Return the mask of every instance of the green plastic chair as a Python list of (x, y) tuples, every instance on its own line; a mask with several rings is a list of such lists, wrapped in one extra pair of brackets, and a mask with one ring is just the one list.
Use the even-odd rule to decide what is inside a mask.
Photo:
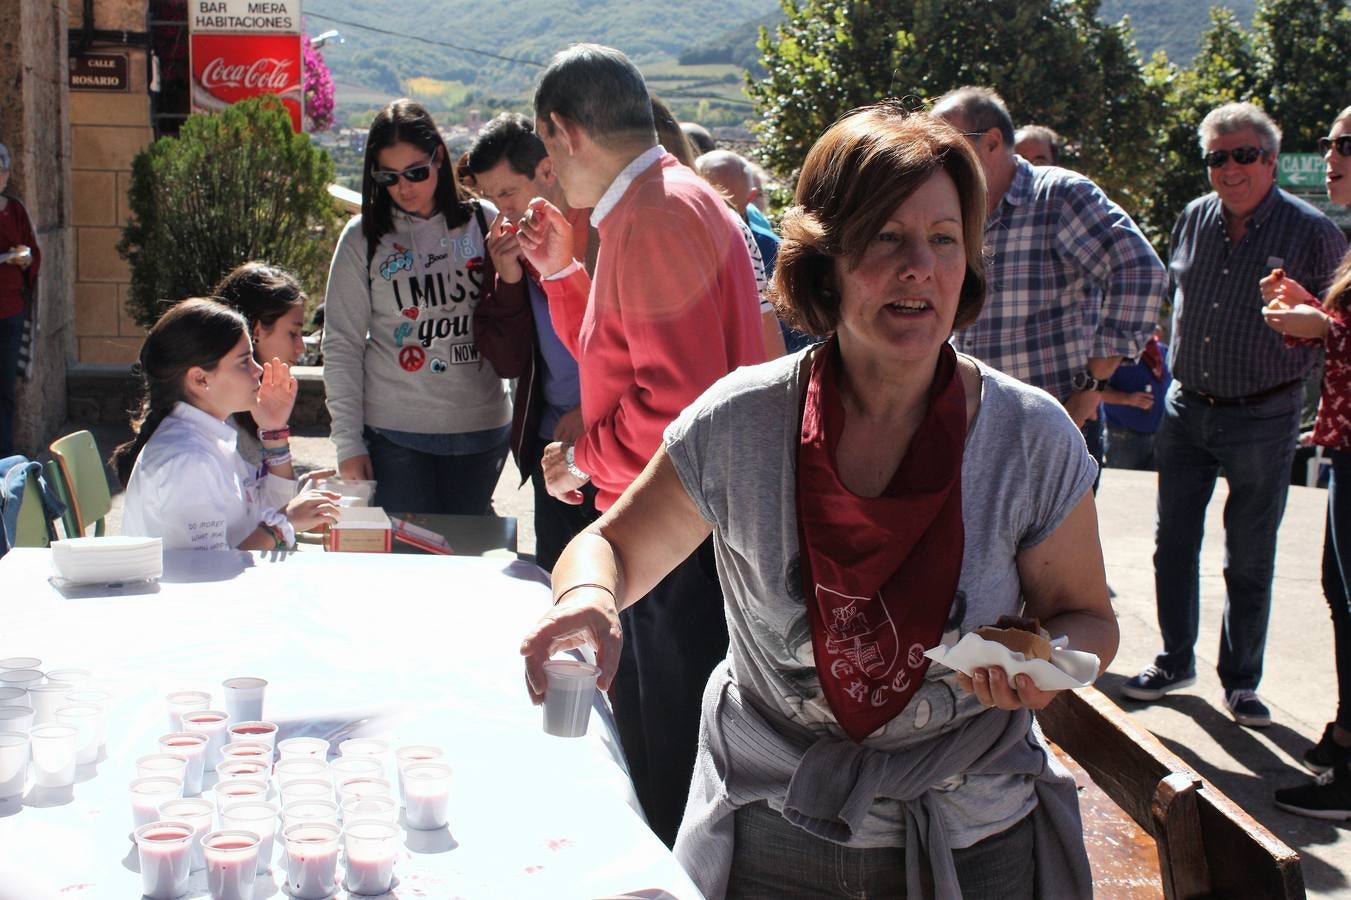
[(50, 540), (47, 522), (45, 516), (36, 473), (30, 472), (27, 477), (24, 496), (19, 509), (14, 545), (18, 547), (43, 548), (49, 546)]
[(105, 517), (111, 509), (111, 496), (102, 459), (92, 434), (86, 430), (61, 437), (50, 445), (64, 491), (68, 510), (65, 525), (68, 537), (84, 536), (91, 523), (95, 528), (95, 536), (103, 536), (105, 528)]

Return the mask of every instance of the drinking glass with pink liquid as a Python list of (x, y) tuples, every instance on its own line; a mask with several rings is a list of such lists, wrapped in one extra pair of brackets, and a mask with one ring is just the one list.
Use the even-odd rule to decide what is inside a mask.
[(204, 760), (204, 771), (214, 771), (214, 767), (220, 762), (220, 751), (226, 740), (226, 729), (229, 723), (228, 713), (220, 710), (197, 710), (183, 714), (182, 730), (200, 733), (207, 737)]
[(161, 820), (139, 827), (135, 833), (144, 896), (153, 900), (172, 900), (187, 892), (189, 881), (190, 857), (194, 826), (188, 822)]
[(416, 830), (434, 830), (444, 827), (447, 821), (448, 801), (452, 771), (450, 767), (440, 763), (428, 762), (409, 766), (403, 770), (405, 819), (408, 828)]
[(201, 839), (206, 862), (208, 888), (212, 900), (252, 900), (257, 872), (257, 862), (260, 846), (258, 835), (246, 830), (224, 830), (211, 833)]
[(201, 793), (204, 770), (205, 749), (209, 739), (201, 733), (180, 731), (162, 735), (158, 740), (161, 753), (185, 758), (187, 762), (184, 773), (183, 790), (184, 796), (191, 797)]
[(287, 827), (283, 833), (287, 854), (287, 870), (286, 889), (296, 900), (327, 900), (337, 891), (336, 868), (341, 831), (337, 826), (326, 822), (302, 822)]
[(350, 893), (362, 895), (378, 895), (389, 891), (392, 885), (401, 829), (391, 822), (375, 820), (359, 820), (345, 824), (344, 843), (346, 854), (346, 869), (345, 886)]

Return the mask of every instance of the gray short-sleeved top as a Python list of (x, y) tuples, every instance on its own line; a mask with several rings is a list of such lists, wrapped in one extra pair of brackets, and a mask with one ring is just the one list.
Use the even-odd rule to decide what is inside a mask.
[[(717, 561), (725, 595), (731, 673), (739, 687), (779, 727), (848, 739), (830, 711), (818, 681), (798, 568), (799, 543), (795, 499), (795, 465), (800, 421), (798, 363), (805, 351), (757, 366), (741, 368), (714, 384), (667, 428), (664, 444), (677, 472), (702, 516), (714, 525)], [(981, 405), (968, 433), (962, 469), (962, 500), (965, 540), (962, 569), (944, 640), (945, 644), (1022, 606), (1016, 555), (1050, 536), (1093, 484), (1097, 469), (1081, 435), (1060, 404), (1048, 394), (978, 363), (981, 377)], [(953, 847), (963, 848), (1001, 831), (1025, 816), (1035, 804), (1030, 779), (1019, 776), (960, 777), (936, 787), (936, 801), (945, 805)], [(903, 712), (865, 740), (877, 749), (907, 747), (948, 730), (984, 709), (973, 696), (959, 691), (953, 671), (936, 664)], [(896, 846), (905, 842), (897, 801), (881, 800), (851, 843), (856, 846)]]

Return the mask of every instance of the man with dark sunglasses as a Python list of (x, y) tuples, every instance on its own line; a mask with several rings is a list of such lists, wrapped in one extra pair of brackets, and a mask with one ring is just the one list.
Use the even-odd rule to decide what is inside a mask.
[(1199, 555), (1206, 509), (1221, 470), (1229, 485), (1225, 508), (1226, 600), (1217, 667), (1227, 710), (1241, 726), (1264, 727), (1271, 723), (1270, 711), (1256, 693), (1261, 674), (1270, 607), (1277, 532), (1283, 515), (1300, 422), (1304, 381), (1321, 351), (1313, 346), (1286, 348), (1280, 335), (1263, 324), (1259, 280), (1279, 268), (1318, 295), (1326, 289), (1347, 245), (1344, 236), (1322, 213), (1274, 185), (1281, 131), (1263, 111), (1249, 103), (1228, 103), (1208, 113), (1200, 127), (1201, 158), (1214, 191), (1189, 203), (1172, 232), (1169, 272), (1174, 314), (1170, 364), (1175, 378), (1154, 443), (1159, 474), (1155, 564), (1157, 613), (1164, 647), (1152, 663), (1122, 686), (1125, 696), (1149, 702), (1196, 681), (1194, 646), (1199, 628)]

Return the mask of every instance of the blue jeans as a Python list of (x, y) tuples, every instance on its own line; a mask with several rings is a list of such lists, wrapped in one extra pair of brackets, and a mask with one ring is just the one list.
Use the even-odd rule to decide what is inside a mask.
[[(727, 894), (728, 900), (784, 900), (788, 898), (904, 898), (907, 893), (905, 848), (851, 848), (818, 838), (792, 824), (762, 801), (738, 809), (735, 814), (733, 859)], [(970, 847), (952, 851), (962, 896), (970, 900), (1021, 899), (1034, 897), (1034, 829), (1030, 814), (1009, 828)]]
[(1331, 454), (1332, 470), (1328, 488), (1328, 508), (1323, 557), (1323, 588), (1330, 610), (1333, 626), (1335, 665), (1338, 687), (1338, 702), (1335, 722), (1343, 728), (1351, 730), (1351, 598), (1351, 510), (1351, 453), (1332, 449)]
[(481, 452), (453, 455), (440, 455), (402, 447), (380, 433), (368, 428), (365, 437), (377, 484), (374, 504), (392, 514), (413, 513), (481, 515), (490, 513), (491, 498), (501, 473), (508, 448), (505, 437), (500, 445)]
[(1154, 452), (1154, 433), (1145, 433), (1122, 427), (1107, 425), (1106, 466), (1121, 469), (1151, 471), (1155, 469)]
[(13, 440), (13, 428), (16, 406), (17, 366), (26, 315), (22, 314), (0, 318), (0, 459), (17, 453)]
[(1255, 689), (1260, 681), (1269, 616), (1277, 532), (1284, 512), (1299, 424), (1302, 390), (1299, 386), (1248, 405), (1213, 406), (1188, 396), (1175, 381), (1166, 397), (1165, 413), (1155, 439), (1158, 483), (1155, 566), (1157, 615), (1164, 645), (1154, 664), (1176, 675), (1194, 675), (1199, 613), (1199, 559), (1207, 506), (1221, 470), (1228, 481), (1229, 495), (1224, 507), (1226, 599), (1217, 670), (1224, 689)]

